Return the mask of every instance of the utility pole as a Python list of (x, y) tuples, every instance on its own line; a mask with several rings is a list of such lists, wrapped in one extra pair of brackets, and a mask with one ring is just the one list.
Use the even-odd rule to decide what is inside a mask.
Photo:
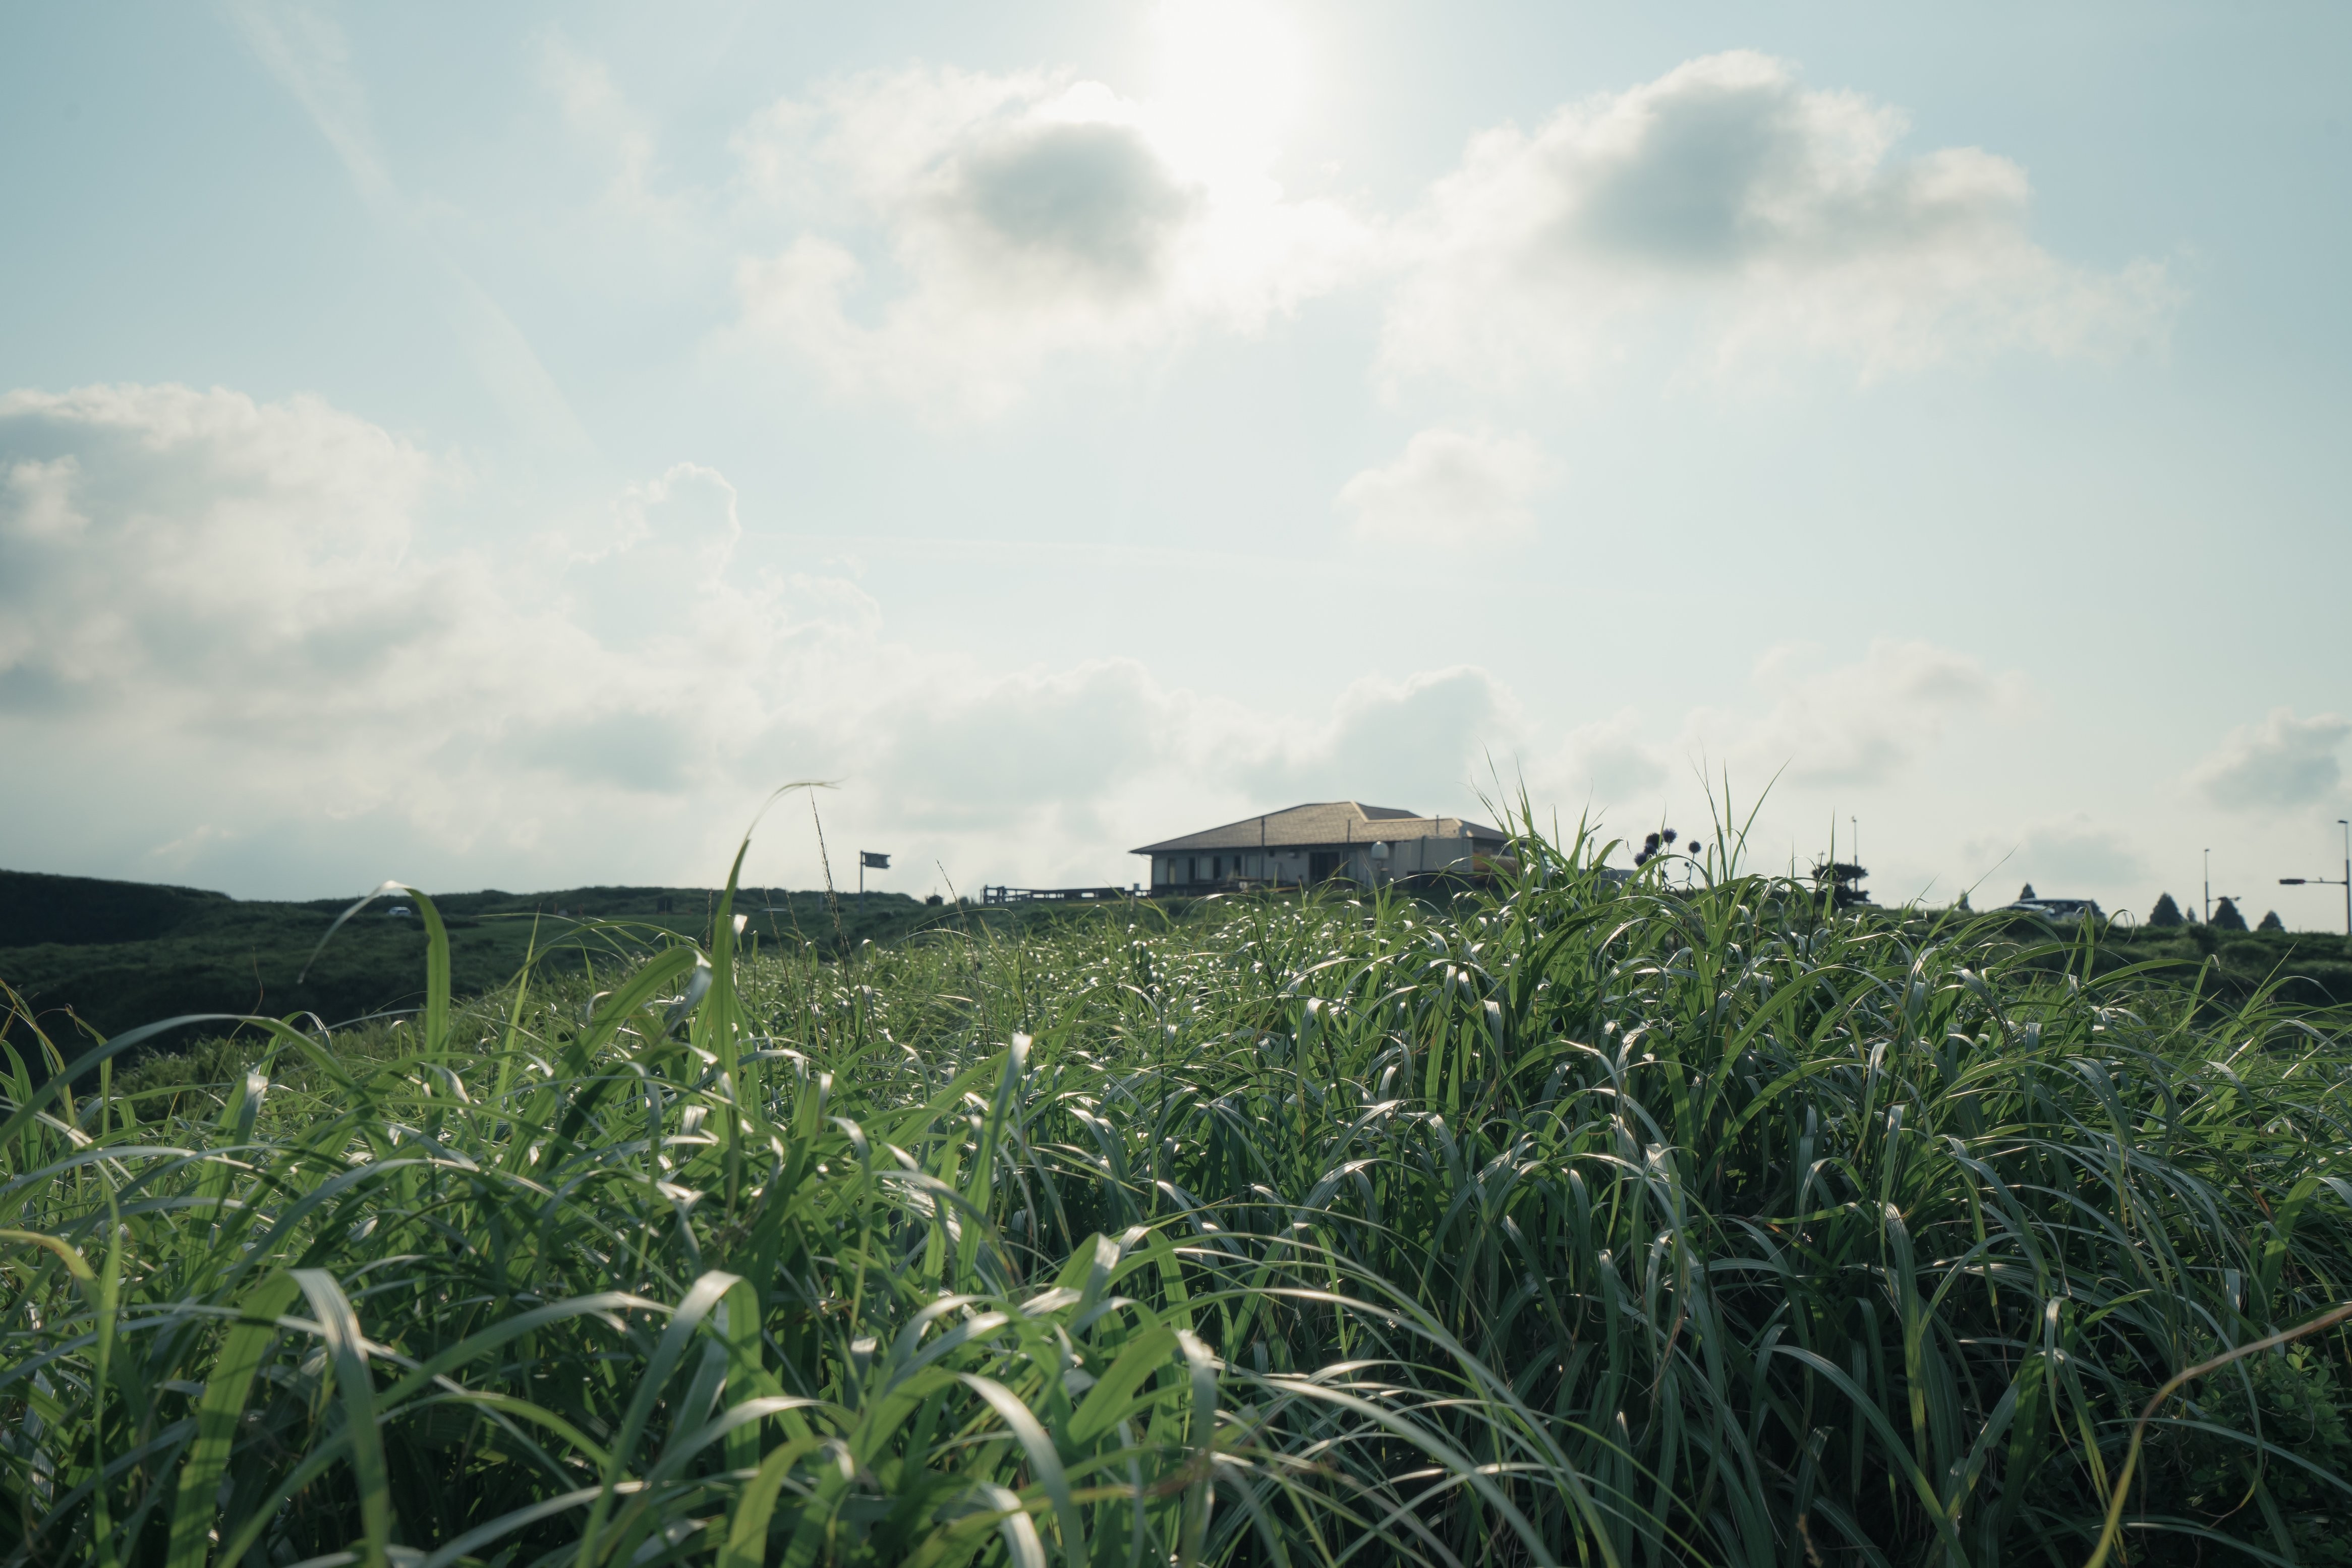
[(2211, 903), (2210, 868), (2210, 847), (2204, 850), (2203, 923), (2210, 925), (2211, 915)]

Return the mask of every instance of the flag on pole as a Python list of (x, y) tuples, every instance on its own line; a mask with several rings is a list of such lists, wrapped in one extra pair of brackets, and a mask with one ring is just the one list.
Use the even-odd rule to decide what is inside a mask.
[(890, 858), (887, 853), (860, 851), (860, 868), (886, 869), (889, 867)]

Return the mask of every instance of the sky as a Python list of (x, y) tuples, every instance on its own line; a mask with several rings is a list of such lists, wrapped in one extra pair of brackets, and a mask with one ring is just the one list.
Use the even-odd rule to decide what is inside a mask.
[(2336, 6), (1404, 4), (674, 5), (669, 5), (0, 7), (0, 865), (317, 898), (396, 878), (430, 889), (714, 883), (773, 789), (822, 780), (760, 820), (746, 880), (803, 887), (853, 879), (858, 849), (895, 857), (869, 885), (908, 893), (1133, 882), (1133, 846), (1305, 800), (1342, 799), (1483, 818), (1524, 800), (1548, 829), (1740, 831), (1755, 870), (1861, 855), (1879, 900), (2007, 902), (2023, 883), (2131, 911), (2212, 889), (2305, 929), (2341, 925), (2341, 891), (2277, 880), (2343, 873), (2352, 580), (2351, 13)]

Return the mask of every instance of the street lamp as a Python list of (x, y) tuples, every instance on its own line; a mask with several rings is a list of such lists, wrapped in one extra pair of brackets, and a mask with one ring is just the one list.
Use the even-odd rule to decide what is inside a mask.
[(2338, 819), (2338, 824), (2346, 829), (2346, 859), (2344, 866), (2345, 875), (2339, 879), (2294, 877), (2279, 879), (2282, 885), (2336, 885), (2346, 888), (2347, 936), (2352, 939), (2352, 819)]

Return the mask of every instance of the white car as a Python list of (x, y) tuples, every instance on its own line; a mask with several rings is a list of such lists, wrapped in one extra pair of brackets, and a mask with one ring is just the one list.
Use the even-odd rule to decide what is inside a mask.
[(2054, 922), (2077, 921), (2087, 916), (2094, 919), (2104, 918), (2104, 913), (2095, 900), (2074, 898), (2038, 897), (2031, 900), (2021, 900), (2004, 907), (2012, 910), (2037, 913)]

